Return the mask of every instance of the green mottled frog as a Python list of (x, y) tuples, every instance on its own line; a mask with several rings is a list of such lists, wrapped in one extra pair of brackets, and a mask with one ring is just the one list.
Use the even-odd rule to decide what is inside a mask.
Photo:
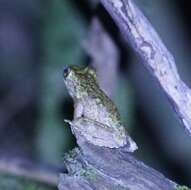
[(79, 133), (84, 136), (87, 141), (95, 145), (112, 148), (127, 147), (126, 151), (132, 152), (136, 150), (137, 146), (135, 142), (129, 137), (124, 127), (121, 122), (119, 113), (116, 107), (112, 101), (104, 92), (99, 86), (96, 77), (96, 72), (92, 69), (88, 67), (82, 69), (76, 66), (69, 66), (64, 68), (64, 72), (63, 73), (66, 86), (69, 93), (73, 99), (74, 103), (74, 118), (72, 122), (76, 125)]

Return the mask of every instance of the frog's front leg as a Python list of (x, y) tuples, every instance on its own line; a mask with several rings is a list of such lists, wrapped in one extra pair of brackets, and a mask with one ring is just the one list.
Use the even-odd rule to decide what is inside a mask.
[(74, 105), (74, 118), (72, 119), (77, 120), (79, 117), (80, 119), (83, 115), (83, 107), (82, 103), (81, 103), (77, 101)]

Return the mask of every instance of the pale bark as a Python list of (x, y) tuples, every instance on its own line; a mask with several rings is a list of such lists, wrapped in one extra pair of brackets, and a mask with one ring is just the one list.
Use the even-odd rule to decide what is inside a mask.
[(142, 57), (143, 61), (142, 62), (152, 75), (158, 82), (170, 101), (174, 109), (181, 121), (185, 129), (190, 136), (191, 134), (191, 89), (181, 80), (177, 70), (174, 58), (164, 44), (155, 30), (147, 19), (136, 5), (133, 0), (100, 0), (116, 22), (116, 23), (121, 30), (125, 39), (129, 42), (137, 53)]

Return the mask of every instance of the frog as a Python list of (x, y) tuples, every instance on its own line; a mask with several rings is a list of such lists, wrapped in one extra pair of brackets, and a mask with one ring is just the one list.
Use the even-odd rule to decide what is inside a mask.
[(113, 102), (100, 87), (97, 78), (96, 71), (88, 66), (83, 68), (73, 65), (64, 67), (63, 74), (64, 82), (67, 90), (69, 94), (72, 98), (74, 103), (74, 110), (73, 121), (65, 120), (67, 122), (72, 126), (76, 126), (72, 129), (76, 131), (81, 135), (90, 143), (99, 146), (109, 148), (115, 148), (126, 147), (127, 152), (134, 152), (138, 148), (137, 145), (128, 134), (124, 126), (123, 125), (117, 108)]

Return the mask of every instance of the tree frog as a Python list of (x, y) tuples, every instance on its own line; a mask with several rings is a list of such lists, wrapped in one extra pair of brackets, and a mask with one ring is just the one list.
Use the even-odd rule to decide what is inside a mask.
[(82, 68), (75, 66), (66, 66), (63, 71), (64, 81), (67, 89), (74, 102), (74, 116), (73, 121), (68, 123), (78, 127), (74, 128), (89, 142), (95, 145), (100, 146), (111, 148), (117, 148), (125, 146), (128, 152), (134, 152), (137, 148), (136, 144), (130, 137), (122, 124), (119, 113), (116, 107), (112, 101), (104, 92), (99, 86), (96, 76), (96, 72), (92, 69), (88, 67)]

